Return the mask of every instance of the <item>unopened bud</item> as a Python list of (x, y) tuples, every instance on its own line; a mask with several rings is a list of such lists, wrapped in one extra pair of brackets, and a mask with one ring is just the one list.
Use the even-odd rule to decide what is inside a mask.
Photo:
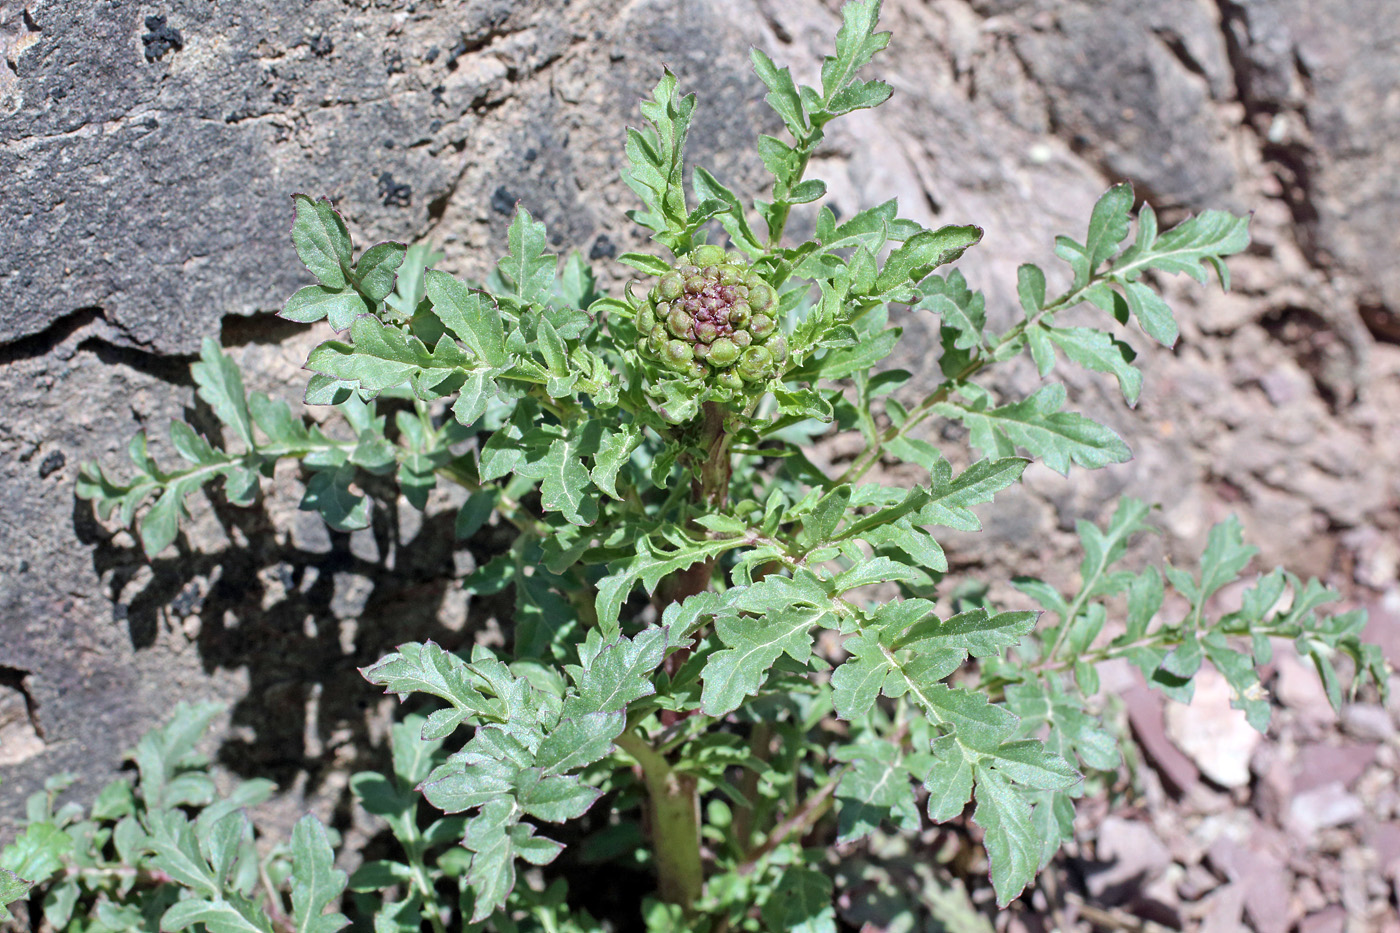
[(710, 345), (709, 362), (713, 365), (720, 368), (726, 368), (731, 365), (739, 358), (740, 349), (732, 339), (723, 337), (716, 340)]
[(737, 368), (740, 375), (746, 381), (758, 381), (768, 378), (772, 373), (772, 357), (768, 350), (761, 346), (751, 346), (743, 351), (742, 357)]

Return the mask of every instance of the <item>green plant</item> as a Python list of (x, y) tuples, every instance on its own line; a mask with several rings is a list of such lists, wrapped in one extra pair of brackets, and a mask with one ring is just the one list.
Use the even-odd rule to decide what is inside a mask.
[[(818, 207), (812, 239), (790, 246), (783, 237), (791, 210), (821, 200), (825, 184), (803, 176), (830, 120), (889, 98), (889, 85), (856, 77), (889, 38), (875, 29), (878, 0), (850, 2), (819, 88), (801, 87), (759, 51), (752, 60), (791, 139), (760, 136), (757, 150), (775, 179), (752, 213), (706, 169), (694, 167), (688, 201), (682, 151), (695, 104), (667, 71), (627, 139), (627, 180), (644, 205), (630, 214), (673, 256), (621, 255), (650, 285), (605, 297), (577, 252), (559, 266), (540, 222), (517, 210), (504, 257), (482, 288), (435, 269), (429, 248), (381, 242), (355, 259), (349, 231), (329, 202), (296, 195), (295, 248), (318, 281), (292, 296), (282, 315), (346, 332), (310, 353), (307, 402), (337, 408), (348, 430), (311, 428), (285, 404), (245, 391), (237, 366), (209, 339), (193, 372), (199, 395), (226, 427), (221, 439), (175, 422), (169, 441), (188, 465), (167, 471), (134, 439), (130, 482), (86, 465), (77, 493), (132, 526), (152, 557), (176, 540), (187, 494), (220, 478), (231, 502), (251, 503), (277, 460), (301, 462), (307, 507), (340, 531), (366, 526), (370, 501), (355, 483), (360, 474), (395, 474), (398, 488), (419, 509), (439, 480), (467, 489), (456, 526), (464, 539), (492, 521), (514, 528), (511, 546), (462, 581), (475, 594), (516, 591), (511, 650), (453, 654), (430, 642), (405, 644), (362, 672), (373, 686), (430, 704), (392, 729), (392, 773), (357, 773), (350, 784), (361, 805), (387, 822), (402, 855), (362, 864), (348, 879), (331, 866), (333, 834), (307, 816), (286, 845), (257, 845), (243, 809), (272, 792), (256, 780), (221, 798), (191, 748), (214, 711), (188, 707), (136, 749), (137, 782), (115, 781), (91, 807), (52, 808), (60, 783), (31, 800), (28, 829), (0, 858), (0, 897), (12, 901), (40, 881), (48, 923), (74, 929), (335, 930), (349, 914), (379, 929), (603, 930), (603, 925), (569, 906), (562, 882), (517, 884), (520, 870), (548, 867), (563, 848), (540, 828), (577, 819), (604, 798), (612, 819), (586, 844), (617, 862), (655, 871), (657, 898), (637, 898), (648, 930), (834, 930), (832, 845), (936, 822), (970, 819), (982, 832), (998, 904), (1011, 904), (1072, 834), (1073, 802), (1088, 776), (1118, 769), (1120, 740), (1094, 703), (1100, 661), (1125, 657), (1171, 697), (1184, 700), (1205, 660), (1226, 676), (1253, 725), (1264, 728), (1270, 710), (1257, 676), (1274, 636), (1294, 639), (1341, 704), (1336, 659), (1351, 658), (1354, 686), (1387, 680), (1379, 651), (1358, 641), (1361, 614), (1315, 615), (1333, 593), (1277, 570), (1259, 578), (1237, 611), (1219, 612), (1210, 597), (1240, 576), (1252, 555), (1234, 521), (1214, 528), (1198, 571), (1122, 568), (1130, 538), (1147, 528), (1148, 506), (1125, 500), (1105, 528), (1080, 524), (1085, 556), (1077, 592), (1022, 578), (1015, 585), (1046, 611), (1004, 610), (959, 595), (933, 528), (979, 529), (973, 507), (990, 502), (1037, 458), (1060, 473), (1124, 462), (1130, 451), (1112, 430), (1064, 407), (1065, 388), (1051, 382), (1026, 399), (999, 400), (985, 382), (987, 368), (1028, 352), (1043, 379), (1065, 361), (1114, 377), (1129, 405), (1142, 388), (1132, 349), (1105, 329), (1059, 324), (1059, 315), (1085, 302), (1171, 346), (1178, 330), (1150, 274), (1229, 275), (1221, 260), (1247, 246), (1246, 220), (1211, 210), (1162, 232), (1148, 204), (1137, 211), (1128, 185), (1111, 187), (1094, 207), (1085, 241), (1056, 240), (1073, 278), (1058, 297), (1030, 263), (1017, 273), (1023, 318), (1000, 334), (988, 331), (983, 297), (957, 272), (935, 273), (982, 239), (975, 225), (924, 229), (886, 202), (843, 220)], [(914, 403), (898, 400), (911, 374), (876, 370), (901, 336), (889, 317), (894, 306), (939, 317), (942, 381)], [(977, 456), (960, 472), (917, 429), (934, 418), (961, 424)], [(857, 431), (864, 451), (833, 476), (803, 452), (815, 437)], [(902, 489), (871, 478), (887, 460), (917, 465), (927, 481)], [(1191, 607), (1182, 619), (1162, 613), (1168, 583)], [(925, 883), (956, 912), (967, 907), (930, 878)], [(840, 637), (839, 653), (815, 641), (819, 630)], [(728, 249), (703, 241), (722, 227)]]

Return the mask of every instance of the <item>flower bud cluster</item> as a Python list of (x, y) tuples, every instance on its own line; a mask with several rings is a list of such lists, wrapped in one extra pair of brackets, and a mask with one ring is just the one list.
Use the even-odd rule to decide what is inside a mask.
[(748, 383), (762, 383), (777, 375), (787, 358), (787, 344), (777, 325), (777, 292), (739, 257), (711, 244), (694, 249), (681, 264), (661, 277), (636, 314), (639, 352), (676, 372), (738, 390)]

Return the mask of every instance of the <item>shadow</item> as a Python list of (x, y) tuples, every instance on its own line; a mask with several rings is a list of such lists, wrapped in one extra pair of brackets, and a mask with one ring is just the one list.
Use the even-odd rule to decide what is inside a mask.
[[(486, 526), (469, 542), (455, 540), (455, 510), (449, 507), (429, 514), (402, 514), (392, 479), (365, 477), (364, 487), (373, 501), (371, 527), (351, 533), (330, 532), (315, 513), (297, 513), (293, 534), (277, 530), (262, 500), (248, 508), (228, 505), (219, 489), (211, 490), (208, 506), (192, 498), (190, 508), (210, 512), (231, 544), (216, 551), (194, 547), (182, 531), (167, 555), (149, 561), (125, 533), (113, 533), (96, 520), (90, 503), (74, 499), (73, 524), (114, 607), (114, 622), (124, 625), (132, 646), (138, 651), (154, 649), (163, 631), (178, 630), (193, 642), (205, 672), (243, 670), (248, 690), (232, 707), (230, 729), (218, 753), (217, 762), (241, 778), (267, 777), (285, 791), (306, 774), (306, 793), (322, 790), (331, 771), (360, 770), (388, 755), (371, 741), (371, 718), (383, 694), (359, 673), (404, 642), (432, 640), (451, 651), (468, 647), (489, 618), (510, 632), (513, 603), (507, 598), (452, 595), (460, 585), (458, 563), (467, 554), (479, 565), (509, 548), (510, 532)], [(197, 428), (204, 428), (213, 415), (197, 409), (184, 413)], [(348, 805), (337, 809), (348, 822)]]

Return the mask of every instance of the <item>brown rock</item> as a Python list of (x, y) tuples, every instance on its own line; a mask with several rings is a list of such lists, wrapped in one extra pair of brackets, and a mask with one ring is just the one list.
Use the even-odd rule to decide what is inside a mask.
[(1298, 928), (1298, 933), (1344, 933), (1346, 925), (1347, 915), (1346, 909), (1338, 905), (1332, 905), (1316, 913), (1310, 914), (1301, 921)]
[(1150, 827), (1143, 822), (1110, 816), (1100, 824), (1097, 835), (1096, 857), (1102, 868), (1088, 875), (1087, 884), (1090, 894), (1097, 899), (1102, 898), (1106, 892), (1123, 885), (1141, 888), (1161, 874), (1172, 862), (1171, 853)]
[(1365, 813), (1365, 807), (1361, 800), (1348, 792), (1340, 781), (1333, 781), (1294, 796), (1290, 804), (1287, 821), (1290, 830), (1310, 843), (1314, 835), (1324, 829), (1346, 825), (1360, 819)]
[(1290, 891), (1289, 877), (1284, 861), (1259, 843), (1263, 837), (1252, 838), (1242, 845), (1223, 835), (1211, 845), (1207, 855), (1211, 864), (1244, 891), (1244, 906), (1257, 933), (1287, 933), (1290, 923), (1289, 909)]
[(1340, 746), (1321, 743), (1311, 743), (1300, 748), (1294, 768), (1293, 790), (1295, 794), (1309, 791), (1326, 784), (1335, 782), (1349, 788), (1358, 780), (1376, 757), (1377, 745), (1350, 745)]
[(1144, 686), (1137, 686), (1125, 691), (1122, 696), (1127, 709), (1130, 726), (1148, 761), (1156, 767), (1168, 789), (1179, 795), (1199, 782), (1200, 774), (1196, 766), (1171, 741), (1166, 734), (1163, 706), (1167, 701), (1160, 695)]
[(1247, 722), (1243, 711), (1231, 707), (1233, 690), (1223, 676), (1211, 668), (1204, 668), (1196, 678), (1194, 695), (1189, 705), (1173, 704), (1166, 709), (1166, 730), (1173, 743), (1189, 756), (1204, 775), (1223, 787), (1242, 787), (1249, 783), (1249, 764), (1252, 753), (1263, 737)]

